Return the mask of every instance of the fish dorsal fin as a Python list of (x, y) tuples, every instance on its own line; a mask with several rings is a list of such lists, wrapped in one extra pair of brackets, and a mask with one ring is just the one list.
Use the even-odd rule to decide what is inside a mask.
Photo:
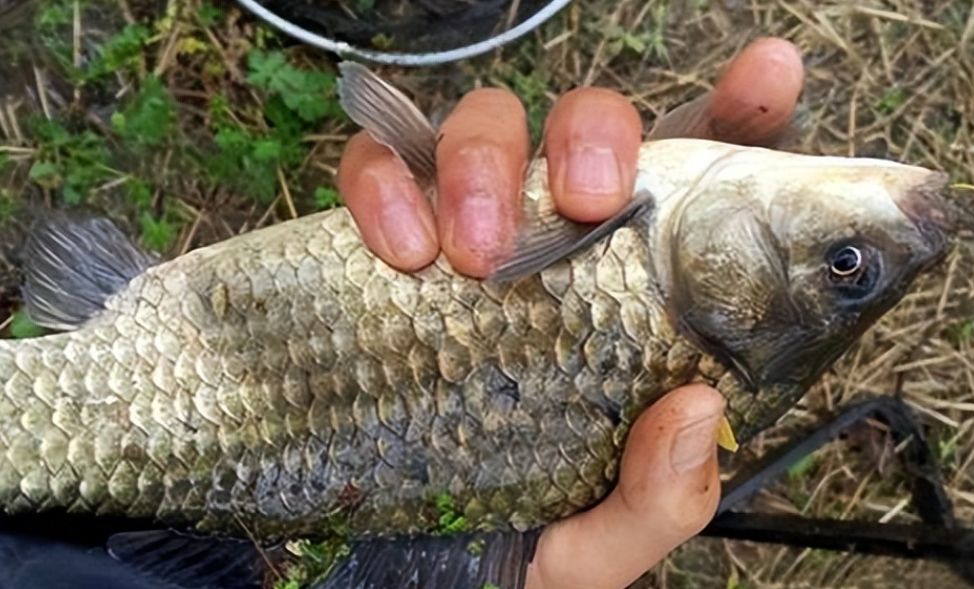
[(342, 107), (352, 120), (366, 130), (378, 142), (389, 148), (404, 161), (422, 189), (432, 195), (430, 188), (434, 186), (436, 176), (435, 153), (437, 139), (436, 132), (430, 122), (405, 94), (383, 80), (362, 65), (354, 62), (344, 62), (339, 65), (341, 76), (339, 83), (339, 96)]
[(252, 542), (233, 538), (199, 537), (170, 530), (149, 530), (149, 531), (117, 533), (108, 538), (107, 549), (111, 557), (130, 566), (140, 572), (182, 589), (258, 589), (263, 586), (265, 571), (263, 558)]
[(75, 218), (61, 212), (48, 214), (34, 223), (30, 230), (23, 252), (25, 282), (23, 292), (26, 309), (32, 320), (41, 326), (57, 330), (70, 330), (76, 328), (103, 310), (107, 299), (125, 287), (131, 279), (157, 262), (155, 258), (142, 251), (109, 220), (101, 217)]
[(361, 541), (354, 544), (349, 555), (342, 560), (324, 581), (312, 586), (312, 589), (382, 589), (393, 587), (404, 589), (445, 589), (495, 587), (524, 587), (527, 567), (533, 557), (539, 532), (530, 531), (525, 533), (495, 533), (405, 537)]

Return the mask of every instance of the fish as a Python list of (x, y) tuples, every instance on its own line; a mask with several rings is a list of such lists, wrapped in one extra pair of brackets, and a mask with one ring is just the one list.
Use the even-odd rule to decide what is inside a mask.
[[(695, 139), (655, 138), (642, 144), (632, 203), (604, 224), (577, 224), (558, 215), (549, 193), (545, 159), (534, 160), (524, 175), (521, 232), (513, 251), (487, 280), (458, 275), (443, 256), (422, 271), (402, 274), (368, 251), (348, 210), (342, 207), (265, 227), (164, 261), (143, 253), (107, 219), (54, 212), (34, 222), (23, 250), (24, 302), (34, 322), (56, 332), (32, 339), (0, 341), (0, 508), (9, 515), (59, 512), (149, 520), (216, 542), (244, 538), (261, 545), (342, 535), (353, 551), (334, 574), (349, 582), (324, 586), (381, 586), (391, 567), (426, 587), (520, 586), (540, 528), (594, 505), (612, 489), (629, 427), (640, 413), (669, 390), (691, 382), (707, 382), (725, 395), (728, 421), (742, 444), (779, 419), (863, 332), (906, 295), (916, 278), (942, 260), (954, 229), (944, 173), (889, 160), (809, 155)], [(348, 116), (401, 157), (435, 205), (435, 129), (404, 94), (360, 64), (342, 63), (340, 97)], [(473, 551), (444, 531), (444, 517), (482, 542), (487, 550)], [(113, 554), (146, 555), (154, 544), (144, 538), (115, 542)], [(213, 554), (188, 541), (190, 555)]]

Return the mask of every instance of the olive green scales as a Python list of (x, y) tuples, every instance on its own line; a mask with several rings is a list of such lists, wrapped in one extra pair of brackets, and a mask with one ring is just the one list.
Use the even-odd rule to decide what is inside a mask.
[[(942, 174), (886, 161), (807, 156), (695, 140), (659, 140), (643, 145), (636, 191), (652, 204), (602, 240), (546, 268), (510, 281), (480, 281), (456, 275), (444, 260), (413, 275), (396, 272), (367, 251), (347, 209), (337, 209), (261, 229), (151, 266), (132, 254), (139, 271), (90, 318), (58, 312), (72, 295), (62, 277), (78, 270), (93, 252), (105, 252), (108, 230), (69, 231), (65, 221), (35, 230), (29, 250), (28, 295), (40, 320), (65, 332), (30, 340), (0, 342), (0, 504), (8, 513), (63, 508), (78, 512), (157, 517), (169, 523), (266, 538), (321, 534), (338, 515), (355, 535), (430, 531), (437, 526), (433, 498), (447, 492), (474, 529), (522, 529), (538, 526), (593, 504), (610, 490), (629, 423), (644, 407), (673, 387), (698, 379), (716, 384), (728, 399), (728, 416), (739, 436), (746, 439), (779, 417), (852, 340), (901, 297), (915, 276), (944, 252)], [(525, 227), (537, 226), (550, 206), (544, 160), (534, 162), (525, 180)], [(835, 259), (851, 248), (860, 255), (854, 273), (837, 272)]]

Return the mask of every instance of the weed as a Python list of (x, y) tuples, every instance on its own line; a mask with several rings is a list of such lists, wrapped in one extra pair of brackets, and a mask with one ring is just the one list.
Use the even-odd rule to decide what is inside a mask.
[(875, 105), (875, 109), (879, 114), (888, 115), (894, 112), (906, 99), (906, 95), (902, 88), (893, 87), (887, 90)]
[(47, 48), (51, 55), (63, 71), (74, 72), (72, 37), (68, 33), (72, 24), (73, 16), (73, 9), (69, 2), (53, 2), (45, 5), (37, 14), (35, 18), (35, 28), (39, 40)]
[(974, 317), (954, 323), (949, 327), (947, 333), (950, 340), (954, 345), (959, 347), (964, 343), (969, 342), (974, 336)]
[(31, 128), (39, 146), (39, 154), (29, 172), (30, 179), (48, 190), (61, 189), (64, 202), (68, 204), (79, 204), (83, 201), (88, 191), (119, 173), (109, 166), (110, 151), (104, 138), (89, 130), (73, 133), (59, 122), (42, 119), (34, 119)]
[(647, 55), (669, 62), (669, 54), (666, 44), (665, 32), (666, 22), (666, 5), (661, 5), (654, 9), (649, 30), (642, 32), (633, 32), (618, 25), (602, 26), (602, 34), (607, 40), (605, 51), (609, 56), (616, 56), (628, 50), (640, 56)]
[[(214, 138), (217, 154), (201, 157), (201, 164), (214, 182), (228, 185), (264, 204), (272, 202), (278, 188), (278, 169), (290, 175), (303, 163), (310, 148), (302, 142), (303, 135), (312, 130), (324, 119), (345, 117), (337, 100), (335, 77), (331, 73), (301, 69), (291, 65), (282, 51), (252, 50), (248, 55), (248, 82), (266, 95), (263, 107), (263, 119), (267, 129), (253, 130), (243, 127), (230, 116), (230, 104), (226, 96), (218, 95), (210, 102), (210, 112), (214, 125)], [(337, 195), (316, 191), (313, 197), (319, 208), (327, 208), (337, 203)]]
[(958, 447), (958, 439), (956, 436), (946, 440), (942, 439), (937, 441), (937, 452), (939, 464), (942, 466), (948, 466), (955, 460)]
[(203, 27), (213, 27), (224, 17), (224, 9), (209, 2), (203, 2), (198, 10), (196, 15), (199, 22)]
[(813, 472), (817, 462), (816, 456), (813, 454), (809, 454), (795, 463), (788, 469), (787, 473), (790, 480), (797, 481), (805, 478)]
[(19, 208), (19, 202), (13, 196), (12, 191), (0, 187), (0, 223), (9, 220)]
[(513, 69), (505, 71), (500, 71), (501, 77), (521, 99), (525, 107), (530, 135), (533, 143), (540, 141), (542, 135), (544, 122), (548, 109), (547, 92), (547, 80), (537, 71), (525, 74)]
[(313, 196), (315, 209), (320, 211), (330, 209), (340, 205), (341, 203), (340, 197), (337, 190), (331, 187), (323, 187), (319, 186), (314, 191)]
[(288, 551), (298, 559), (285, 570), (285, 578), (278, 581), (274, 584), (274, 589), (296, 589), (313, 584), (316, 581), (326, 577), (332, 570), (337, 562), (349, 554), (350, 550), (344, 538), (336, 537), (320, 542), (314, 542), (303, 540), (288, 542), (286, 546)]
[(375, 0), (354, 0), (354, 9), (356, 13), (362, 14), (366, 14), (370, 13), (374, 10), (375, 6)]
[(336, 77), (332, 74), (319, 71), (301, 70), (289, 64), (283, 52), (279, 51), (264, 52), (257, 50), (250, 53), (248, 57), (249, 73), (247, 79), (250, 83), (282, 101), (287, 108), (295, 113), (306, 123), (316, 123), (327, 117), (341, 117), (342, 111), (336, 97)]
[(204, 167), (214, 181), (225, 184), (266, 204), (272, 201), (277, 191), (277, 167), (290, 167), (301, 163), (305, 151), (298, 142), (279, 135), (253, 133), (236, 127), (227, 126), (218, 128), (214, 136), (218, 151), (215, 156), (207, 158)]
[(464, 516), (457, 511), (454, 499), (449, 493), (442, 493), (435, 498), (435, 505), (438, 516), (436, 533), (447, 535), (460, 533), (469, 530), (469, 524)]
[(168, 208), (160, 218), (147, 211), (143, 211), (138, 219), (143, 242), (147, 248), (160, 252), (166, 251), (170, 248), (178, 233), (181, 223), (173, 217)]
[(467, 548), (466, 547), (467, 552), (473, 556), (479, 556), (482, 554), (485, 547), (485, 542), (482, 538), (474, 540), (468, 543)]
[(12, 318), (8, 328), (10, 337), (17, 339), (24, 339), (38, 337), (45, 333), (44, 329), (34, 323), (29, 317), (23, 309), (19, 309), (12, 314)]
[(114, 128), (124, 140), (135, 146), (146, 147), (158, 146), (169, 137), (175, 118), (175, 109), (173, 101), (168, 91), (161, 81), (156, 76), (147, 76), (143, 82), (140, 90), (126, 107), (112, 115), (111, 121)]
[(136, 76), (144, 66), (143, 49), (150, 37), (149, 29), (139, 23), (126, 26), (123, 30), (109, 38), (100, 48), (97, 56), (83, 72), (82, 79), (89, 82), (101, 80), (118, 72), (124, 72)]

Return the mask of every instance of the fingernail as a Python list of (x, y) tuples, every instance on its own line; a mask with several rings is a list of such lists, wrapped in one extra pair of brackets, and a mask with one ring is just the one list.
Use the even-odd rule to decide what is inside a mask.
[[(390, 250), (389, 254), (395, 257), (400, 264), (411, 265), (419, 258), (425, 258), (428, 251), (436, 247), (434, 228), (425, 223), (417, 208), (413, 206), (408, 199), (403, 199), (401, 195), (386, 199), (383, 206), (377, 212), (378, 217), (377, 222)], [(389, 186), (387, 190), (408, 190), (408, 187)]]
[(493, 170), (502, 170), (504, 166), (504, 155), (496, 149), (487, 147), (480, 147), (475, 149), (465, 150), (462, 155), (466, 169), (481, 171), (470, 174), (465, 183), (464, 192), (457, 202), (455, 215), (447, 237), (454, 248), (466, 251), (473, 255), (486, 261), (497, 255), (502, 241), (502, 236), (509, 232), (509, 228), (501, 226), (503, 219), (503, 203), (510, 200), (507, 194), (511, 189)]
[(564, 164), (564, 170), (565, 178), (563, 188), (565, 192), (595, 196), (616, 196), (622, 192), (622, 182), (618, 159), (615, 153), (611, 148), (587, 144), (582, 144), (571, 148)]
[(706, 463), (716, 452), (717, 437), (722, 413), (719, 412), (697, 420), (686, 425), (677, 432), (671, 451), (671, 465), (675, 472), (680, 474), (690, 471)]

